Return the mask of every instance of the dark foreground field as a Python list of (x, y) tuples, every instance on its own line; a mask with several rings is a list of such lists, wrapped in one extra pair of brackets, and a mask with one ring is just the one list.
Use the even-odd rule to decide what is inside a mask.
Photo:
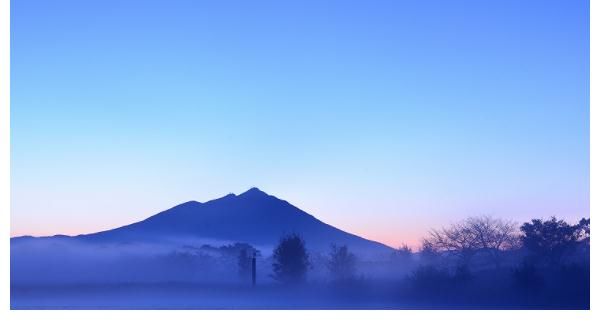
[(266, 284), (253, 287), (230, 284), (210, 285), (184, 283), (87, 285), (11, 287), (11, 309), (18, 309), (589, 309), (589, 296), (583, 297), (579, 294), (567, 294), (548, 291), (539, 291), (515, 292), (502, 285), (482, 287), (458, 287), (452, 290), (439, 290), (439, 288), (423, 291), (392, 283), (377, 283), (359, 282), (351, 285), (339, 286), (327, 284), (309, 284), (293, 287), (284, 287), (274, 284)]

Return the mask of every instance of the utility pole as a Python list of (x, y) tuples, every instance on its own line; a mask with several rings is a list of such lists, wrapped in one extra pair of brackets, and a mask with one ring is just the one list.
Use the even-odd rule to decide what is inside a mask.
[(252, 260), (252, 286), (254, 287), (256, 284), (256, 253), (254, 250)]

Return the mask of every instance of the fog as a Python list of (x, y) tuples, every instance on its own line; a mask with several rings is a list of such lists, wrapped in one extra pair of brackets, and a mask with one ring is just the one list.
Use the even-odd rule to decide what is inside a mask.
[[(232, 242), (209, 240), (196, 240), (178, 244), (166, 242), (158, 244), (144, 243), (118, 244), (91, 244), (71, 239), (35, 239), (11, 242), (11, 258), (10, 263), (11, 285), (18, 286), (31, 285), (76, 284), (154, 283), (169, 282), (216, 283), (239, 284), (250, 283), (249, 277), (240, 276), (238, 267), (239, 251)], [(395, 278), (406, 273), (412, 269), (412, 263), (394, 263), (390, 257), (383, 256), (373, 260), (357, 259), (356, 273), (359, 277), (373, 279), (384, 279)], [(311, 265), (308, 281), (327, 281), (329, 277), (327, 266), (327, 252), (309, 251)], [(274, 283), (271, 272), (271, 259), (272, 247), (262, 246), (256, 248), (259, 252), (257, 259), (257, 282), (262, 283)]]
[[(329, 250), (314, 250), (297, 235), (284, 236), (275, 246), (254, 246), (241, 242), (195, 239), (129, 243), (90, 242), (73, 237), (11, 239), (11, 309), (18, 309), (564, 309), (589, 309), (590, 268), (589, 220), (584, 219), (577, 225), (570, 226), (555, 220), (534, 222), (522, 226), (523, 236), (514, 236), (516, 245), (493, 249), (483, 247), (463, 249), (443, 249), (441, 243), (432, 245), (426, 240), (418, 253), (407, 248), (391, 249), (389, 254), (367, 255), (356, 253), (346, 246), (331, 245)], [(549, 228), (571, 229), (571, 237), (554, 235)], [(555, 241), (540, 241), (539, 233), (547, 233)], [(252, 281), (252, 259), (254, 255), (256, 279)], [(539, 243), (549, 244), (552, 250)]]

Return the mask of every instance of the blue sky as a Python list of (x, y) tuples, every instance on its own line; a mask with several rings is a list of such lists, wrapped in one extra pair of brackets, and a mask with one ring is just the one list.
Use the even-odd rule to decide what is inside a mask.
[(91, 232), (137, 221), (186, 200), (209, 200), (230, 192), (239, 193), (253, 186), (287, 200), (332, 225), (389, 244), (414, 243), (429, 229), (473, 215), (487, 214), (520, 222), (553, 215), (573, 221), (589, 215), (589, 3), (583, 1), (21, 1), (11, 2), (12, 235)]

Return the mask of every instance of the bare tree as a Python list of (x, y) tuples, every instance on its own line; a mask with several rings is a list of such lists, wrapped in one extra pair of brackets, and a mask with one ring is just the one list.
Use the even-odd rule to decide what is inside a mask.
[(430, 241), (426, 238), (421, 240), (422, 241), (420, 249), (418, 253), (419, 253), (420, 257), (426, 261), (431, 262), (437, 259), (439, 253), (438, 252)]
[(428, 237), (424, 241), (436, 251), (440, 253), (452, 254), (458, 257), (461, 265), (468, 265), (473, 256), (480, 251), (485, 251), (490, 254), (495, 264), (498, 266), (500, 261), (501, 251), (509, 249), (515, 246), (518, 241), (517, 228), (514, 223), (492, 218), (487, 217), (472, 217), (439, 230), (431, 230)]
[(497, 267), (500, 265), (501, 253), (503, 251), (509, 250), (517, 247), (519, 242), (518, 229), (516, 223), (493, 218), (489, 216), (482, 216), (480, 217), (471, 217), (465, 220), (466, 225), (474, 234), (475, 243), (478, 249), (488, 253)]
[(439, 230), (433, 229), (429, 232), (429, 236), (426, 240), (436, 252), (444, 254), (450, 254), (458, 257), (460, 263), (467, 265), (477, 250), (477, 241), (474, 232), (467, 226), (465, 222), (462, 222), (453, 224), (448, 227)]

